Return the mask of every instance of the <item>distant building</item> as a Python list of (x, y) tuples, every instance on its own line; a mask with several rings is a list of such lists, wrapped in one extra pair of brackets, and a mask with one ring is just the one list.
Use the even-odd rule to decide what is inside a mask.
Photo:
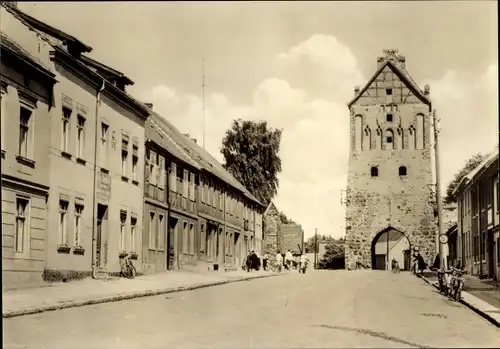
[(304, 233), (301, 225), (293, 223), (282, 223), (280, 212), (272, 201), (268, 206), (264, 213), (263, 219), (264, 223), (264, 252), (270, 253), (271, 255), (275, 255), (279, 251), (284, 254), (289, 248), (293, 254), (298, 254), (302, 253), (304, 246)]

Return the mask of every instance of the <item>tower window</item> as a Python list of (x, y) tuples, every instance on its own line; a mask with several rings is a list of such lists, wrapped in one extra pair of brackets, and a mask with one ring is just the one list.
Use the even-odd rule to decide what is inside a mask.
[(406, 176), (407, 174), (407, 168), (405, 166), (401, 166), (400, 168), (399, 166), (399, 176)]
[(390, 113), (386, 115), (386, 121), (388, 122), (392, 122), (393, 120), (393, 114)]
[(378, 168), (376, 167), (371, 167), (371, 176), (374, 177), (378, 177)]
[(393, 142), (393, 137), (391, 136), (387, 136), (386, 141), (387, 144), (392, 144)]
[(392, 88), (388, 88), (387, 90), (386, 88), (386, 95), (392, 95)]

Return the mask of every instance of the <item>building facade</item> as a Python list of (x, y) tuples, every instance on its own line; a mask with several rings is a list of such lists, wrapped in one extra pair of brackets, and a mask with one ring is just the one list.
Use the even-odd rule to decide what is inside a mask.
[(47, 151), (50, 141), (50, 111), (52, 107), (53, 87), (56, 82), (56, 77), (43, 63), (23, 49), (16, 41), (2, 31), (1, 38), (1, 89), (0, 94), (1, 138), (2, 236), (2, 263), (3, 289), (41, 283), (46, 260), (47, 212), (47, 201), (49, 193), (49, 160)]
[(456, 258), (468, 271), (471, 275), (476, 275), (482, 278), (492, 278), (500, 281), (500, 260), (499, 207), (500, 209), (498, 149), (496, 149), (475, 169), (465, 176), (457, 187), (456, 192), (458, 200), (458, 225), (456, 243)]
[(397, 50), (385, 50), (385, 56), (378, 58), (378, 69), (363, 89), (355, 88), (355, 98), (348, 104), (350, 113), (350, 149), (346, 209), (346, 269), (354, 269), (359, 265), (374, 268), (375, 260), (372, 255), (373, 246), (381, 235), (392, 229), (397, 230), (408, 239), (409, 244), (418, 248), (426, 261), (432, 263), (435, 253), (435, 226), (433, 210), (430, 204), (433, 199), (432, 190), (433, 185), (431, 135), (432, 114), (428, 87), (422, 92), (406, 71), (405, 57), (396, 54)]

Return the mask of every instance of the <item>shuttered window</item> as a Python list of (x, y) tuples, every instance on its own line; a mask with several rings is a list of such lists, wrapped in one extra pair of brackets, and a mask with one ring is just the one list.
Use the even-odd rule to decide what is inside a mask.
[(177, 192), (177, 168), (175, 163), (173, 163), (171, 164), (170, 181), (170, 190), (174, 192)]
[(184, 170), (183, 175), (183, 197), (188, 198), (189, 192), (188, 194), (189, 182), (189, 172), (186, 170)]

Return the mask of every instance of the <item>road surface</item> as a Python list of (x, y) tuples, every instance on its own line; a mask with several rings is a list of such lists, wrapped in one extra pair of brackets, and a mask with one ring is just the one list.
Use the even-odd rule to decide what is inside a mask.
[(295, 273), (281, 276), (236, 283), (179, 293), (56, 311), (4, 320), (4, 348), (124, 348), (144, 349), (155, 348), (244, 348), (383, 347), (387, 348), (416, 347), (500, 347), (500, 330), (462, 305), (447, 300), (423, 281), (407, 273), (395, 274), (382, 271), (313, 271), (304, 275)]

